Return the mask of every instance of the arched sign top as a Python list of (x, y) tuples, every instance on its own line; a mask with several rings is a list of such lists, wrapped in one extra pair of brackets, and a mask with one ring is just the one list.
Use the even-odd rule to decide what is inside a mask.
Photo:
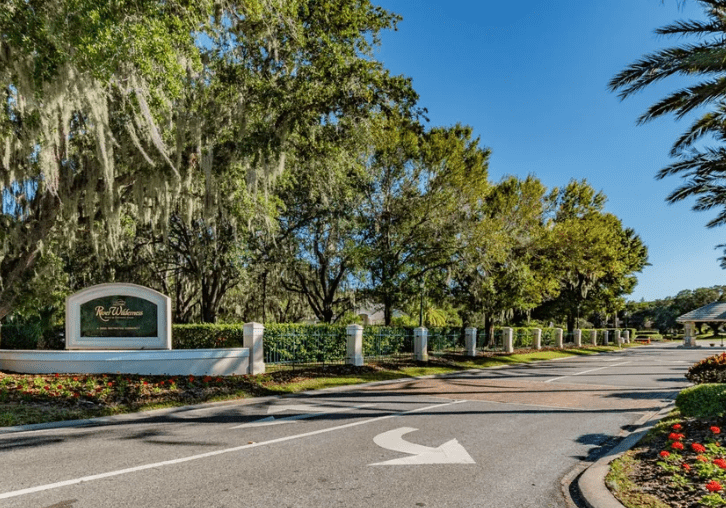
[(66, 349), (171, 349), (171, 299), (155, 290), (138, 285), (126, 283), (108, 283), (90, 287), (68, 297), (66, 303)]

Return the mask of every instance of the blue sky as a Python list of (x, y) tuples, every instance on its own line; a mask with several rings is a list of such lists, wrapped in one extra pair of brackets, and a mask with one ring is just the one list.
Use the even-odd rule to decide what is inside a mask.
[(638, 275), (639, 283), (629, 300), (649, 300), (675, 295), (679, 290), (726, 284), (726, 273), (717, 262), (723, 251), (714, 247), (726, 241), (726, 228), (707, 229), (705, 225), (716, 213), (691, 211), (691, 201), (668, 205), (664, 199), (681, 181), (678, 176), (656, 181), (655, 174), (672, 160), (667, 156), (673, 142), (689, 125), (688, 118), (678, 121), (668, 116), (638, 127), (635, 120), (649, 105), (688, 82), (680, 78), (667, 80), (624, 101), (606, 89), (608, 81), (625, 66), (655, 50), (687, 41), (654, 35), (654, 29), (680, 19), (702, 19), (704, 10), (693, 0), (681, 4), (675, 0), (618, 0), (577, 2), (569, 0), (503, 2), (456, 0), (378, 0), (377, 4), (404, 17), (397, 30), (384, 33), (377, 57), (395, 74), (410, 76), (430, 119), (430, 125), (452, 125), (458, 122), (472, 126), (482, 145), (491, 148), (490, 179), (496, 181), (509, 174), (524, 177), (532, 172), (548, 187), (564, 186), (570, 179), (584, 179), (608, 196), (607, 210), (621, 218), (625, 226), (635, 229), (648, 247), (650, 265)]

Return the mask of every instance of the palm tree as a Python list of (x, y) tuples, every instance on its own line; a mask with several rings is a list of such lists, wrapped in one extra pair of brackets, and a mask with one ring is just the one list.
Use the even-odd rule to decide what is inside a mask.
[(659, 171), (656, 176), (660, 179), (670, 175), (679, 175), (686, 181), (668, 196), (667, 201), (671, 203), (680, 201), (690, 196), (697, 197), (693, 209), (698, 211), (721, 207), (722, 211), (706, 225), (710, 227), (726, 224), (726, 146), (694, 148), (694, 144), (708, 134), (716, 141), (725, 145), (726, 139), (726, 0), (697, 0), (705, 9), (707, 19), (703, 21), (679, 21), (656, 30), (656, 34), (668, 36), (696, 36), (702, 39), (698, 43), (669, 48), (647, 55), (618, 74), (608, 84), (610, 91), (619, 91), (619, 98), (624, 99), (652, 84), (673, 75), (702, 76), (704, 80), (692, 86), (675, 91), (651, 106), (638, 120), (639, 125), (671, 112), (679, 119), (699, 107), (715, 105), (713, 109), (697, 119), (674, 144), (670, 154), (678, 160)]

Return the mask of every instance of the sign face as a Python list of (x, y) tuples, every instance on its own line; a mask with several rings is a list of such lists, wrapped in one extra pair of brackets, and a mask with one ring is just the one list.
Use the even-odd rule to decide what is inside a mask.
[(150, 301), (138, 297), (114, 295), (108, 297), (96, 298), (80, 305), (81, 337), (156, 337), (158, 333), (157, 312), (157, 305)]
[(66, 304), (66, 349), (171, 349), (171, 300), (166, 296), (151, 289), (132, 284), (101, 284), (86, 289), (68, 297)]

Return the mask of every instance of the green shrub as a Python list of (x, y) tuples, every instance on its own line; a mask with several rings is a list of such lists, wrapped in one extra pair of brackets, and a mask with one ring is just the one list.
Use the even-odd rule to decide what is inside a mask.
[(713, 383), (709, 384), (701, 384), (685, 389), (678, 394), (675, 403), (681, 414), (687, 417), (707, 418), (722, 417), (726, 412), (726, 384), (718, 383)]
[(11, 350), (32, 350), (39, 349), (39, 341), (41, 341), (43, 331), (39, 322), (34, 322), (23, 324), (9, 324), (3, 325), (0, 329), (0, 348)]
[(272, 363), (326, 363), (345, 360), (347, 351), (347, 337), (346, 326), (334, 324), (317, 324), (313, 325), (299, 324), (271, 324), (265, 326), (263, 342), (264, 346), (266, 361)]
[(204, 349), (227, 348), (243, 347), (243, 324), (193, 324), (191, 325), (172, 325), (172, 349)]
[(708, 357), (696, 363), (689, 368), (686, 374), (686, 378), (690, 381), (697, 384), (708, 383), (726, 383), (726, 353), (723, 353)]

